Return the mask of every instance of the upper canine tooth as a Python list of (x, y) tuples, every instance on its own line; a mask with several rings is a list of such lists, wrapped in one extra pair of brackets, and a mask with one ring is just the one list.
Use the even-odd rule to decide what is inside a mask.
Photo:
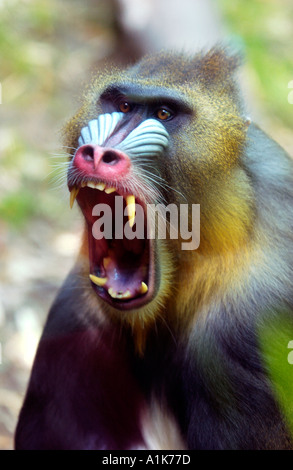
[(116, 188), (112, 187), (109, 187), (105, 189), (105, 193), (108, 194), (110, 194), (116, 191)]
[(72, 208), (75, 200), (78, 194), (80, 188), (76, 187), (73, 187), (70, 193), (70, 208)]
[(125, 197), (126, 201), (126, 207), (129, 223), (130, 227), (133, 227), (135, 219), (135, 196), (133, 195), (129, 195)]

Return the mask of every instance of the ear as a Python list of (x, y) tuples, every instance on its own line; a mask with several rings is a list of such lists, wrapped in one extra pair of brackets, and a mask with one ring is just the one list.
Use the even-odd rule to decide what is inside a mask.
[(202, 56), (200, 60), (196, 62), (199, 73), (199, 77), (202, 81), (210, 83), (211, 82), (217, 82), (229, 79), (231, 79), (231, 77), (242, 62), (242, 57), (238, 54), (231, 54), (226, 48), (222, 48), (214, 48)]

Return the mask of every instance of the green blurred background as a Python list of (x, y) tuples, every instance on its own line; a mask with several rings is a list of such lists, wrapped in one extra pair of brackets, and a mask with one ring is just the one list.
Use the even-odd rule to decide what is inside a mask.
[(131, 63), (145, 52), (159, 49), (175, 42), (181, 50), (185, 45), (179, 41), (183, 38), (189, 52), (205, 43), (205, 38), (215, 37), (230, 43), (244, 54), (246, 61), (241, 71), (241, 82), (248, 105), (248, 112), (293, 156), (293, 105), (288, 102), (289, 84), (293, 79), (293, 0), (216, 0), (208, 2), (197, 0), (119, 0), (0, 0), (0, 76), (1, 90), (0, 123), (0, 335), (2, 362), (0, 366), (0, 449), (12, 448), (12, 437), (18, 412), (26, 385), (31, 363), (47, 310), (71, 264), (79, 241), (81, 221), (76, 208), (70, 211), (68, 194), (64, 182), (64, 150), (61, 146), (59, 131), (65, 121), (78, 106), (79, 89), (90, 77), (94, 69), (110, 62), (122, 64)]

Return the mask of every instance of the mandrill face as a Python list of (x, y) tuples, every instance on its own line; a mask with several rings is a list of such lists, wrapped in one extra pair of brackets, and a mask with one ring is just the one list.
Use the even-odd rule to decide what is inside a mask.
[[(86, 225), (89, 263), (88, 280), (98, 297), (114, 310), (130, 310), (138, 312), (144, 317), (155, 316), (169, 303), (173, 306), (175, 301), (182, 305), (195, 293), (188, 287), (191, 275), (199, 271), (196, 266), (203, 251), (220, 250), (233, 239), (238, 244), (237, 237), (227, 232), (239, 226), (240, 237), (244, 233), (241, 224), (235, 222), (229, 213), (226, 220), (227, 234), (221, 235), (218, 227), (223, 221), (225, 208), (234, 200), (238, 210), (237, 190), (233, 186), (233, 172), (245, 135), (246, 128), (245, 121), (230, 94), (234, 83), (227, 72), (225, 81), (215, 73), (214, 82), (204, 80), (203, 69), (209, 67), (221, 71), (217, 64), (224, 57), (214, 55), (212, 60), (201, 55), (192, 60), (179, 58), (180, 78), (174, 71), (175, 56), (146, 59), (128, 70), (96, 79), (79, 113), (71, 120), (66, 130), (66, 144), (75, 149), (68, 170), (68, 184), (72, 206), (76, 198), (83, 213)], [(193, 207), (200, 204), (201, 220), (201, 245), (196, 253), (199, 243), (199, 226), (195, 223)], [(222, 202), (216, 197), (219, 183), (223, 186), (222, 210), (217, 207)], [(181, 249), (188, 236), (197, 240), (191, 247)], [(177, 285), (181, 289), (175, 296)], [(234, 63), (229, 65), (232, 74)], [(152, 80), (148, 77), (152, 69)], [(194, 291), (198, 288), (193, 281)], [(246, 205), (243, 210), (246, 219)]]
[(147, 203), (155, 200), (159, 196), (153, 188), (148, 187), (146, 178), (138, 174), (138, 169), (142, 163), (155, 158), (164, 153), (168, 146), (168, 132), (158, 119), (150, 118), (138, 120), (136, 112), (134, 119), (131, 115), (131, 105), (123, 99), (117, 106), (125, 111), (102, 114), (82, 128), (78, 141), (79, 146), (72, 160), (68, 173), (68, 185), (71, 192), (71, 205), (76, 197), (85, 218), (88, 229), (90, 276), (93, 287), (98, 296), (114, 307), (120, 309), (135, 309), (149, 302), (155, 294), (159, 280), (155, 260), (155, 241), (148, 237), (147, 218)]

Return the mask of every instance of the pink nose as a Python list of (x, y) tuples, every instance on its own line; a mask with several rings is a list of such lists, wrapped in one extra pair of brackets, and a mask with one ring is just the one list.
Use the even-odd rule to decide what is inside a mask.
[(87, 175), (99, 178), (111, 179), (126, 176), (129, 172), (131, 164), (129, 157), (121, 151), (114, 149), (101, 147), (97, 145), (89, 144), (85, 144), (78, 148), (74, 157), (73, 165)]

